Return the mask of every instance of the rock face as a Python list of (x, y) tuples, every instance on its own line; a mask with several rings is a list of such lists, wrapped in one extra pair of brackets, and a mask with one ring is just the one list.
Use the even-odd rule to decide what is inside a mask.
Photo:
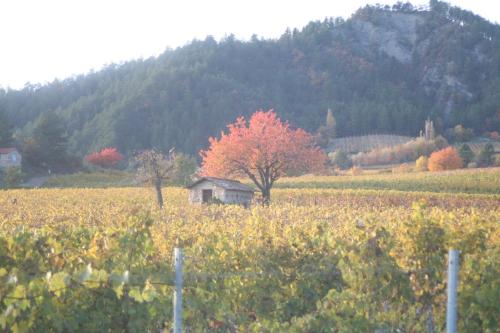
[[(492, 58), (483, 52), (490, 47), (491, 37), (476, 38), (471, 45), (464, 45), (463, 41), (471, 37), (459, 37), (467, 27), (464, 21), (451, 18), (442, 21), (431, 29), (427, 28), (431, 19), (429, 12), (421, 12), (405, 13), (381, 10), (375, 15), (363, 15), (363, 11), (351, 19), (350, 26), (353, 37), (366, 54), (378, 53), (396, 60), (403, 65), (417, 69), (420, 85), (427, 94), (437, 99), (443, 110), (444, 118), (447, 119), (452, 111), (455, 98), (471, 101), (478, 97), (478, 93), (473, 91), (467, 82), (469, 78), (460, 75), (460, 63), (479, 67), (488, 66)], [(444, 50), (447, 46), (454, 49), (454, 53)]]
[(408, 64), (412, 62), (412, 57), (416, 44), (418, 35), (417, 33), (419, 24), (425, 23), (423, 17), (417, 14), (395, 13), (388, 12), (383, 15), (382, 21), (375, 23), (365, 20), (353, 20), (352, 25), (354, 33), (359, 42), (367, 51), (375, 49), (387, 55), (396, 59), (401, 63)]

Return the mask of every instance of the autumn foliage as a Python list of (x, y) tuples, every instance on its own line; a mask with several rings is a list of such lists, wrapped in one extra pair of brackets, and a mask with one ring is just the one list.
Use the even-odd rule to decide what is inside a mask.
[(415, 165), (416, 163), (415, 169), (416, 167), (416, 171), (428, 171), (428, 157), (424, 156), (422, 156), (417, 159)]
[(202, 164), (203, 175), (221, 177), (233, 176), (250, 178), (262, 193), (264, 202), (268, 202), (270, 198), (270, 190), (276, 180), (285, 175), (295, 175), (323, 170), (326, 159), (325, 153), (314, 145), (313, 137), (302, 129), (292, 129), (287, 122), (282, 122), (272, 110), (265, 112), (261, 110), (254, 113), (248, 122), (242, 117), (238, 118), (235, 123), (228, 125), (228, 133), (221, 132), (221, 139), (209, 138), (210, 145), (208, 149), (200, 152), (203, 159)]
[(458, 169), (463, 167), (463, 162), (458, 152), (454, 147), (448, 147), (441, 150), (432, 153), (428, 160), (428, 167), (429, 171), (437, 171)]
[(106, 168), (114, 167), (119, 162), (123, 160), (123, 156), (118, 152), (116, 148), (109, 147), (103, 149), (99, 152), (95, 152), (86, 156), (85, 159), (90, 164)]
[(447, 141), (442, 137), (438, 136), (435, 140), (426, 140), (423, 138), (418, 138), (398, 145), (372, 149), (371, 151), (358, 153), (352, 157), (353, 164), (363, 166), (378, 165), (402, 163), (414, 161), (420, 156), (428, 156), (433, 152), (441, 149), (448, 145)]

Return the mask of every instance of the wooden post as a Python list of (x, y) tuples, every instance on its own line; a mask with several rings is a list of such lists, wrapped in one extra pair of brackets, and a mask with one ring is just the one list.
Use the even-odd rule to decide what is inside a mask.
[(448, 268), (447, 301), (446, 331), (448, 333), (457, 333), (457, 287), (458, 283), (459, 261), (459, 251), (450, 249), (448, 257)]
[(182, 300), (183, 278), (183, 258), (182, 249), (176, 248), (174, 250), (175, 281), (175, 285), (173, 297), (173, 333), (182, 333)]

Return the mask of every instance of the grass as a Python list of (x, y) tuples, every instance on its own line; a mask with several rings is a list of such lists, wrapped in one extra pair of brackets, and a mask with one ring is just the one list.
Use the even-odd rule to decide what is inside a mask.
[(114, 170), (110, 170), (108, 171), (101, 171), (88, 173), (84, 172), (80, 172), (72, 174), (55, 176), (48, 179), (42, 186), (52, 188), (96, 188), (119, 187), (127, 187), (136, 185), (134, 174), (129, 172)]
[(468, 169), (440, 172), (426, 172), (391, 174), (372, 174), (353, 176), (310, 176), (292, 177), (280, 179), (275, 185), (276, 188), (306, 188), (329, 189), (362, 189), (385, 190), (393, 190), (419, 192), (455, 193), (486, 194), (500, 194), (500, 168), (489, 168), (485, 169)]

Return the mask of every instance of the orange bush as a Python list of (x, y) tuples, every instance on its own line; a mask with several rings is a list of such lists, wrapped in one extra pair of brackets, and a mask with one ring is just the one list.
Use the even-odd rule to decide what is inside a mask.
[(452, 147), (448, 147), (441, 150), (435, 152), (430, 155), (428, 162), (428, 167), (429, 171), (434, 171), (449, 170), (458, 169), (463, 167), (463, 162), (456, 149)]

